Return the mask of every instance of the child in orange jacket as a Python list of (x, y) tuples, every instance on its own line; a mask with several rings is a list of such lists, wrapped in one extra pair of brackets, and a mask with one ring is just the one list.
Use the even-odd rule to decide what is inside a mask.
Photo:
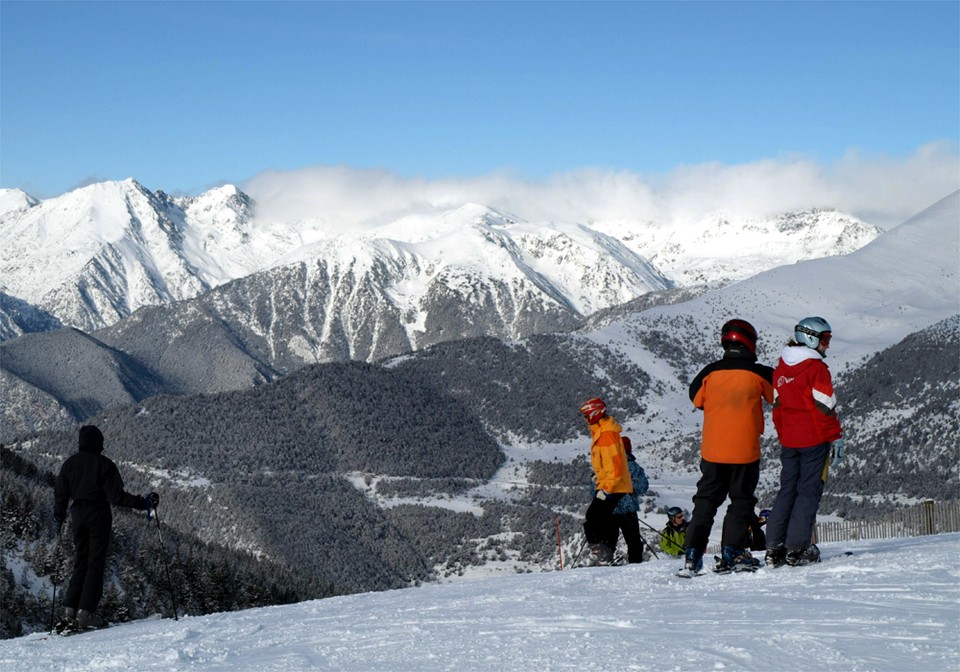
[(689, 393), (692, 404), (704, 412), (700, 468), (702, 474), (693, 500), (694, 508), (686, 535), (685, 563), (678, 575), (691, 578), (702, 571), (702, 560), (717, 510), (724, 500), (729, 498), (721, 539), (722, 552), (717, 571), (739, 571), (756, 568), (759, 564), (742, 545), (744, 534), (757, 502), (755, 494), (760, 472), (760, 437), (764, 428), (762, 401), (773, 402), (772, 368), (757, 363), (756, 346), (758, 335), (755, 328), (746, 320), (734, 319), (722, 325), (720, 343), (724, 350), (723, 358), (705, 367), (690, 384)]
[(613, 560), (613, 550), (606, 543), (617, 534), (618, 528), (612, 514), (620, 499), (626, 494), (634, 492), (626, 454), (621, 436), (622, 427), (606, 412), (606, 405), (601, 398), (593, 398), (581, 404), (580, 411), (587, 422), (591, 433), (591, 461), (596, 489), (594, 498), (586, 512), (584, 526), (587, 543), (591, 544), (591, 552), (596, 564), (608, 564)]

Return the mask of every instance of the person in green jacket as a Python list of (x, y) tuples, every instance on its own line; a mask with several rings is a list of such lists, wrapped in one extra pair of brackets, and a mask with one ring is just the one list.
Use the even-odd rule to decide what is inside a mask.
[(660, 531), (660, 548), (666, 553), (675, 557), (683, 556), (685, 549), (687, 523), (684, 513), (679, 507), (672, 507), (667, 511), (668, 519), (666, 527)]

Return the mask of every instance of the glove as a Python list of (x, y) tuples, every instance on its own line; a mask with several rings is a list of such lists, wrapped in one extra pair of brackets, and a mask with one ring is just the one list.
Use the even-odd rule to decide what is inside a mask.
[(159, 503), (159, 495), (155, 492), (151, 492), (144, 496), (146, 500), (150, 509), (156, 509)]
[(597, 490), (596, 494), (596, 498), (601, 500), (605, 500), (607, 496), (607, 494), (604, 490), (600, 489), (602, 490)]
[(841, 438), (831, 443), (831, 464), (839, 465), (842, 461), (845, 451), (845, 443), (843, 438)]

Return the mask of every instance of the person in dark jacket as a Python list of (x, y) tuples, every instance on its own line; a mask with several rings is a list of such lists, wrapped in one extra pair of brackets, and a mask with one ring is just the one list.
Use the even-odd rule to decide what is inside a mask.
[(689, 395), (693, 405), (704, 412), (700, 467), (702, 475), (697, 484), (692, 518), (686, 533), (685, 562), (679, 576), (692, 577), (702, 572), (702, 560), (718, 507), (729, 497), (729, 502), (723, 522), (722, 553), (717, 569), (721, 571), (754, 569), (760, 564), (742, 545), (745, 533), (757, 502), (755, 495), (760, 473), (760, 437), (764, 429), (762, 402), (773, 402), (772, 368), (757, 363), (756, 348), (758, 333), (750, 323), (741, 319), (731, 319), (722, 326), (720, 343), (724, 351), (723, 358), (706, 366), (690, 384)]
[(100, 429), (91, 424), (79, 429), (79, 450), (64, 462), (56, 479), (54, 516), (58, 524), (58, 533), (66, 519), (69, 502), (73, 502), (69, 509), (76, 554), (72, 575), (64, 599), (64, 620), (61, 627), (76, 627), (83, 629), (102, 626), (105, 622), (95, 613), (102, 596), (107, 553), (112, 531), (112, 505), (142, 510), (156, 507), (160, 499), (153, 491), (144, 497), (126, 493), (119, 471), (114, 462), (102, 454), (104, 438)]
[(612, 513), (616, 526), (606, 544), (611, 550), (616, 548), (619, 535), (622, 533), (627, 549), (627, 559), (629, 563), (639, 563), (643, 561), (644, 540), (639, 530), (639, 521), (638, 517), (639, 505), (638, 495), (645, 495), (649, 488), (649, 483), (644, 470), (641, 465), (637, 462), (633, 452), (632, 443), (629, 437), (620, 435), (626, 454), (634, 492), (624, 495), (617, 504)]

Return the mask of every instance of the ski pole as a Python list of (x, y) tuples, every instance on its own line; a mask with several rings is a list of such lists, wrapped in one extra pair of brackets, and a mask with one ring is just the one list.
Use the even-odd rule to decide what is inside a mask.
[(51, 578), (53, 586), (53, 591), (51, 603), (50, 632), (54, 632), (55, 624), (56, 594), (59, 576), (61, 561), (61, 549), (63, 522), (58, 525), (57, 541), (56, 545), (54, 571)]
[(581, 544), (577, 554), (573, 562), (570, 566), (572, 567), (576, 567), (578, 561), (585, 547), (587, 542), (586, 538), (585, 536)]
[(652, 530), (660, 537), (668, 541), (672, 541), (667, 537), (663, 533), (642, 520), (638, 518), (639, 522), (648, 528)]
[(643, 536), (641, 532), (639, 535), (642, 542), (651, 552), (655, 558), (659, 560), (659, 556), (658, 555), (653, 548), (653, 547)]
[[(164, 543), (162, 538), (161, 523), (156, 508), (153, 509), (155, 519), (160, 547), (160, 554), (163, 559), (171, 600), (173, 608), (174, 620), (178, 622), (178, 610), (175, 593), (166, 556)], [(148, 525), (150, 517), (150, 506), (148, 502), (147, 511)]]

